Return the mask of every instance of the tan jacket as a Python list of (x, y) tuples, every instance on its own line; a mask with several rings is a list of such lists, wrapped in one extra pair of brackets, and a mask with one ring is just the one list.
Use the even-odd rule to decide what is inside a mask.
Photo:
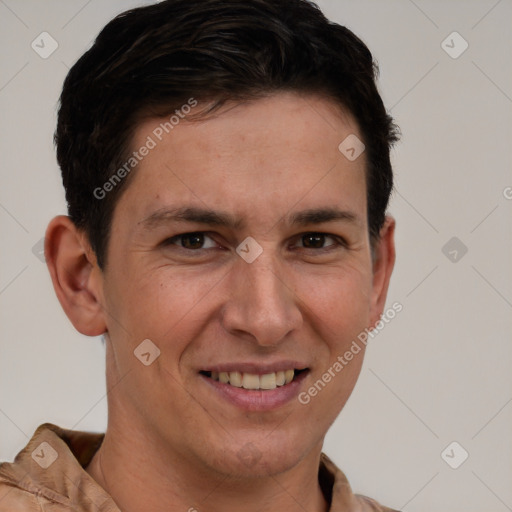
[[(90, 433), (63, 429), (49, 422), (38, 427), (29, 443), (16, 457), (14, 463), (0, 463), (0, 512), (121, 512), (109, 494), (84, 470), (101, 444), (105, 434)], [(373, 500), (353, 493), (345, 476), (326, 455), (322, 454), (319, 476), (320, 484), (330, 504), (330, 512), (397, 512), (382, 506)]]

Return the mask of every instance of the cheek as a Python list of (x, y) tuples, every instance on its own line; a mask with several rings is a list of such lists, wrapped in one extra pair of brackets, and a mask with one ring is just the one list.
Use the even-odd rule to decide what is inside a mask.
[[(111, 323), (116, 335), (115, 352), (118, 372), (121, 376), (132, 370), (131, 376), (137, 389), (132, 392), (138, 395), (141, 407), (145, 407), (144, 403), (147, 399), (142, 391), (151, 389), (155, 400), (163, 394), (165, 399), (173, 402), (173, 407), (180, 407), (181, 393), (172, 393), (173, 399), (164, 396), (172, 389), (179, 391), (189, 376), (186, 360), (191, 348), (195, 346), (202, 333), (208, 332), (208, 326), (215, 308), (215, 294), (222, 282), (223, 274), (215, 271), (198, 273), (181, 268), (164, 267), (143, 274), (142, 278), (118, 288), (111, 300), (117, 304), (117, 320)], [(147, 339), (151, 340), (160, 352), (158, 358), (148, 367), (142, 367), (134, 355), (141, 343)], [(147, 370), (142, 378), (140, 369)]]
[[(121, 275), (116, 276), (115, 283), (109, 286), (105, 297), (109, 311), (108, 329), (113, 343), (112, 373), (123, 379), (123, 383), (117, 391), (124, 394), (123, 402), (133, 404), (148, 417), (156, 418), (161, 415), (164, 422), (166, 412), (159, 406), (164, 402), (169, 404), (169, 408), (179, 410), (184, 414), (187, 409), (195, 410), (193, 402), (187, 405), (190, 397), (179, 392), (183, 388), (180, 361), (190, 342), (208, 319), (208, 298), (211, 291), (215, 290), (215, 284), (222, 278), (212, 274), (192, 277), (190, 273), (179, 268), (162, 267), (146, 273), (126, 272), (127, 275), (139, 275), (139, 279), (123, 279)], [(145, 367), (142, 357), (147, 351), (152, 362)], [(150, 340), (153, 345), (143, 340)], [(153, 360), (154, 354), (159, 355)]]
[[(167, 266), (141, 273), (137, 280), (127, 280), (119, 276), (118, 281), (119, 285), (111, 290), (109, 306), (120, 322), (126, 325), (128, 331), (137, 337), (143, 336), (163, 340), (167, 339), (172, 332), (180, 329), (187, 323), (187, 319), (205, 300), (215, 287), (222, 279), (222, 274), (215, 272), (201, 272), (201, 275), (193, 271)], [(137, 270), (130, 275), (138, 275)]]
[(363, 364), (365, 345), (358, 341), (358, 337), (369, 324), (369, 302), (371, 282), (366, 273), (346, 273), (327, 276), (328, 278), (315, 281), (321, 282), (323, 286), (311, 287), (307, 302), (310, 317), (309, 322), (320, 339), (314, 347), (317, 364), (306, 389), (300, 396), (300, 403), (309, 411), (310, 418), (317, 418), (318, 428), (323, 431), (332, 424), (346, 403), (355, 386)]
[(360, 266), (351, 267), (344, 267), (331, 272), (313, 275), (302, 275), (298, 294), (312, 317), (311, 321), (324, 333), (324, 338), (332, 349), (339, 349), (349, 342), (368, 326), (370, 317), (371, 279), (370, 273)]

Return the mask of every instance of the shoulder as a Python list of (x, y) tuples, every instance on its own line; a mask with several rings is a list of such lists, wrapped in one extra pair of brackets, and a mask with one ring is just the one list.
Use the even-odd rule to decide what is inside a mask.
[(88, 476), (84, 471), (82, 465), (87, 463), (101, 442), (104, 435), (63, 429), (50, 423), (46, 423), (39, 426), (28, 443), (16, 456), (13, 462), (0, 462), (0, 512), (61, 512), (78, 509), (72, 505), (79, 500), (80, 488), (76, 489), (68, 484), (71, 482), (87, 480)]
[[(40, 502), (37, 496), (28, 491), (21, 488), (14, 482), (0, 474), (0, 512), (39, 512), (43, 510)], [(2, 469), (2, 465), (0, 465), (0, 472)]]
[(14, 463), (0, 463), (0, 512), (67, 512), (70, 510), (69, 503), (66, 503), (56, 495), (52, 500), (51, 491), (40, 487), (34, 483), (28, 473), (19, 473), (17, 468)]
[(362, 510), (365, 512), (401, 512), (395, 509), (392, 509), (382, 505), (375, 500), (366, 496), (361, 495), (356, 493), (356, 497), (362, 505)]
[(374, 499), (353, 492), (346, 476), (326, 454), (322, 452), (320, 462), (319, 482), (326, 497), (331, 503), (331, 512), (351, 511), (354, 512), (400, 512), (396, 510), (382, 505)]

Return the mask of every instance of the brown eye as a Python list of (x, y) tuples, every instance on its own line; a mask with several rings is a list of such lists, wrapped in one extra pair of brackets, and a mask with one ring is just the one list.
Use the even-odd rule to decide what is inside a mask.
[(187, 249), (202, 249), (204, 242), (204, 234), (200, 233), (191, 233), (189, 234), (181, 235), (180, 240), (181, 238), (181, 246)]
[(316, 249), (323, 248), (325, 243), (326, 235), (323, 234), (312, 233), (303, 235), (302, 239), (303, 247), (308, 248)]
[(178, 235), (168, 239), (162, 243), (165, 245), (175, 245), (184, 249), (191, 250), (211, 249), (212, 248), (218, 247), (217, 243), (209, 236), (202, 232), (192, 232)]
[(326, 233), (318, 232), (311, 232), (300, 235), (295, 243), (297, 248), (302, 249), (315, 250), (319, 252), (323, 250), (324, 251), (346, 248), (347, 244), (344, 239), (338, 236)]

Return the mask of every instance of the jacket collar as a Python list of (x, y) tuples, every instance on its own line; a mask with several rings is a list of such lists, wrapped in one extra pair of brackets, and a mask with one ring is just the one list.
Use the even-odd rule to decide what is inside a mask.
[[(26, 446), (16, 457), (13, 463), (0, 464), (0, 476), (11, 481), (14, 485), (31, 493), (48, 499), (80, 512), (120, 512), (112, 498), (84, 469), (89, 463), (104, 439), (104, 434), (70, 430), (62, 428), (50, 423), (46, 423), (39, 426)], [(322, 490), (330, 507), (330, 512), (357, 512), (367, 510), (390, 510), (385, 508), (366, 508), (365, 504), (378, 504), (367, 498), (354, 495), (345, 475), (323, 452), (320, 459), (319, 479)]]

